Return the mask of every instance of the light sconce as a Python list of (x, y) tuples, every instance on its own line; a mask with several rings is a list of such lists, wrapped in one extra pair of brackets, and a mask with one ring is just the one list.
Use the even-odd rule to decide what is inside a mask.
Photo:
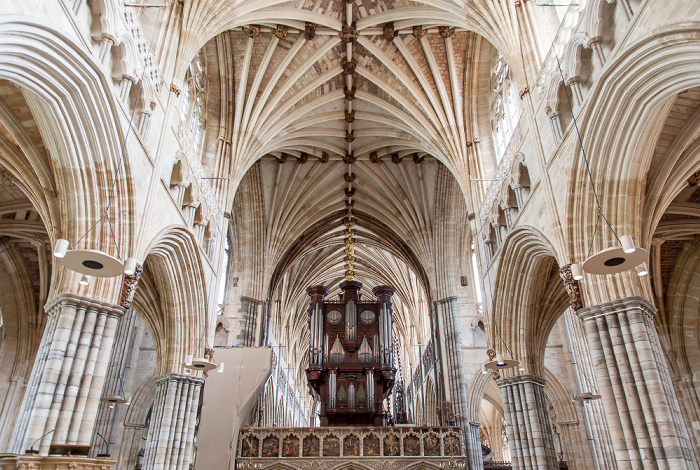
[(68, 240), (62, 239), (58, 239), (54, 247), (53, 254), (53, 256), (60, 259), (60, 258), (64, 258), (68, 249), (69, 244)]
[(583, 269), (580, 263), (572, 263), (570, 267), (573, 279), (577, 281), (580, 281), (584, 279), (584, 276)]
[(631, 236), (629, 235), (622, 235), (624, 236), (620, 237), (620, 242), (623, 249), (624, 253), (629, 254), (633, 253), (636, 251), (636, 247)]
[(643, 262), (643, 263), (635, 267), (638, 276), (642, 277), (648, 275), (649, 271), (645, 262)]

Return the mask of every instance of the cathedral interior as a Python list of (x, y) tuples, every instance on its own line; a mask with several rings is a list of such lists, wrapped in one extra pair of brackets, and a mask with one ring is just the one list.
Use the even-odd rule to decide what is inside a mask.
[(700, 2), (694, 0), (477, 0), (3, 0), (0, 4), (0, 469), (84, 470), (383, 469), (699, 469), (700, 444)]

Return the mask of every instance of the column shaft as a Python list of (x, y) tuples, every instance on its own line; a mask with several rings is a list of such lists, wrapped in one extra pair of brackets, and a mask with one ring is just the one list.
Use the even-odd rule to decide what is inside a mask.
[(618, 467), (622, 469), (654, 469), (659, 468), (698, 469), (680, 409), (653, 321), (656, 309), (650, 302), (640, 297), (631, 297), (578, 310), (577, 314), (583, 321), (602, 396)]
[(511, 444), (512, 464), (513, 469), (532, 469), (553, 470), (558, 469), (558, 465), (552, 430), (550, 422), (547, 402), (544, 391), (545, 380), (532, 375), (522, 375), (506, 379), (502, 379), (497, 382), (501, 390), (508, 435)]
[(49, 317), (33, 368), (29, 385), (23, 401), (11, 447), (13, 452), (19, 453), (29, 448), (44, 434), (54, 431), (39, 442), (34, 447), (46, 456), (51, 444), (66, 444), (89, 445), (91, 439), (116, 329), (124, 310), (120, 307), (71, 294), (61, 294), (45, 307)]
[(145, 453), (143, 470), (161, 470), (165, 469), (180, 470), (188, 469), (193, 460), (193, 443), (201, 390), (204, 380), (196, 377), (172, 373), (161, 375), (156, 381), (156, 395)]

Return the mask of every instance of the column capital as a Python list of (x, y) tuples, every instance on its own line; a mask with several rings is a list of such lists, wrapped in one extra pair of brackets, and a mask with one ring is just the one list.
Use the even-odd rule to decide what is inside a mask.
[(204, 378), (194, 376), (190, 375), (170, 372), (161, 375), (157, 377), (155, 381), (156, 385), (173, 381), (203, 385), (205, 382)]
[(78, 308), (83, 308), (91, 310), (95, 310), (117, 318), (121, 318), (126, 310), (124, 307), (98, 300), (70, 293), (63, 293), (58, 295), (51, 300), (47, 302), (44, 308), (45, 312), (49, 315), (66, 306), (72, 306)]
[(521, 384), (524, 383), (530, 383), (544, 387), (546, 384), (546, 380), (543, 378), (535, 375), (530, 374), (526, 374), (500, 379), (495, 382), (499, 387), (503, 387)]
[(656, 315), (657, 310), (653, 303), (641, 296), (635, 296), (622, 299), (618, 299), (601, 304), (582, 308), (575, 312), (583, 322), (584, 321), (598, 317), (616, 314), (620, 312), (631, 310), (639, 310), (647, 314), (652, 318)]

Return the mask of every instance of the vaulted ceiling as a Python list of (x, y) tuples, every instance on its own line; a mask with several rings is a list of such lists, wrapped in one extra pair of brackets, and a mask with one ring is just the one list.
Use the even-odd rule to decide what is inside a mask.
[[(358, 0), (354, 2), (302, 0), (291, 2), (236, 2), (221, 16), (232, 17), (234, 11), (239, 12), (230, 28), (215, 39), (220, 60), (230, 70), (221, 70), (234, 78), (230, 95), (222, 97), (232, 115), (223, 133), (230, 135), (233, 158), (232, 177), (238, 181), (251, 165), (264, 155), (328, 161), (364, 161), (395, 158), (434, 156), (455, 173), (463, 188), (468, 174), (471, 148), (478, 131), (472, 119), (475, 109), (474, 63), (483, 38), (473, 30), (485, 28), (466, 13), (471, 9), (465, 2), (432, 1), (428, 2)], [(507, 22), (509, 7), (503, 7), (501, 20)], [(206, 12), (200, 12), (202, 21), (206, 21)]]
[[(207, 46), (207, 64), (219, 63), (219, 75), (232, 77), (208, 112), (229, 112), (229, 119), (216, 120), (223, 139), (230, 142), (232, 180), (240, 181), (233, 210), (240, 231), (234, 253), (249, 251), (239, 262), (238, 273), (257, 263), (265, 266), (262, 282), (242, 279), (243, 289), (258, 299), (272, 295), (275, 289), (284, 288), (281, 323), (298, 332), (292, 335), (304, 346), (306, 286), (323, 282), (335, 291), (349, 270), (366, 285), (365, 296), (374, 285), (391, 284), (397, 287), (396, 303), (402, 307), (396, 323), (406, 338), (412, 326), (422, 331), (436, 282), (436, 247), (448, 245), (470, 256), (460, 231), (467, 225), (464, 198), (472, 163), (478, 159), (475, 140), (479, 133), (476, 116), (478, 86), (476, 70), (482, 57), (490, 57), (492, 48), (482, 35), (495, 31), (489, 24), (509, 24), (511, 6), (481, 5), (486, 13), (475, 14), (474, 3), (444, 1), (299, 0), (291, 2), (232, 2), (220, 20), (209, 20), (207, 11), (189, 12), (192, 26), (219, 34)], [(454, 225), (448, 229), (443, 221), (449, 209)], [(355, 253), (348, 259), (347, 240), (351, 238)]]

